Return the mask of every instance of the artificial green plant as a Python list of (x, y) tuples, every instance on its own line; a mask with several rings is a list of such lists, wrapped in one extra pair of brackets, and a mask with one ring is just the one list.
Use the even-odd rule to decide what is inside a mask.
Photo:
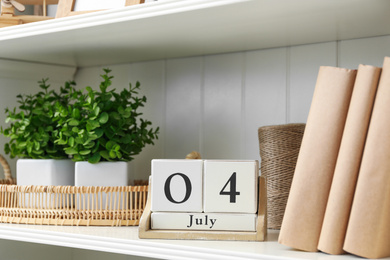
[(138, 155), (147, 144), (154, 144), (153, 140), (158, 138), (158, 134), (159, 128), (153, 129), (150, 121), (141, 118), (142, 113), (137, 110), (144, 105), (147, 100), (145, 96), (139, 97), (138, 92), (141, 83), (137, 82), (133, 87), (130, 83), (128, 89), (126, 88), (119, 92), (114, 89), (108, 90), (112, 83), (113, 76), (108, 75), (111, 71), (108, 69), (104, 69), (105, 74), (101, 75), (103, 80), (100, 84), (99, 91), (95, 90), (90, 87), (86, 87), (86, 93), (80, 91), (76, 92), (70, 93), (72, 101), (66, 105), (62, 103), (57, 103), (55, 107), (56, 111), (54, 117), (59, 127), (59, 132), (57, 136), (56, 144), (64, 147), (64, 151), (68, 155), (75, 161), (87, 161), (91, 163), (96, 163), (100, 161), (129, 161), (133, 159), (134, 155)]
[(0, 132), (6, 137), (10, 139), (5, 145), (5, 153), (10, 155), (11, 158), (17, 157), (22, 158), (45, 159), (58, 159), (69, 158), (62, 146), (55, 142), (58, 138), (59, 130), (58, 132), (57, 123), (54, 119), (55, 109), (56, 106), (67, 106), (71, 100), (71, 96), (69, 93), (73, 92), (73, 87), (75, 83), (70, 81), (66, 83), (64, 87), (61, 87), (59, 93), (53, 90), (49, 90), (48, 78), (38, 82), (41, 90), (35, 94), (21, 94), (17, 95), (17, 100), (19, 106), (12, 109), (6, 108), (5, 112), (6, 116), (5, 122), (9, 125), (5, 128), (1, 127)]

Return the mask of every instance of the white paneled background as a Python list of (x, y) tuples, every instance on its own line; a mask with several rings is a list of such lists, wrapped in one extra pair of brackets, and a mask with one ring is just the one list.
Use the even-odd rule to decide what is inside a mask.
[[(260, 159), (257, 132), (259, 126), (302, 122), (306, 122), (316, 81), (319, 66), (337, 66), (356, 69), (360, 63), (381, 66), (385, 56), (390, 54), (390, 36), (377, 37), (261, 50), (195, 57), (191, 57), (95, 67), (79, 68), (74, 79), (79, 87), (91, 86), (98, 88), (103, 67), (112, 68), (114, 77), (113, 86), (119, 89), (125, 87), (130, 83), (134, 84), (137, 80), (141, 82), (141, 94), (147, 95), (148, 101), (143, 111), (145, 118), (151, 120), (155, 126), (160, 126), (160, 136), (155, 145), (147, 147), (131, 164), (136, 178), (145, 179), (150, 175), (150, 160), (154, 158), (184, 158), (186, 154), (194, 150), (199, 151), (205, 159)], [(0, 108), (3, 112), (5, 107), (15, 105), (16, 95), (23, 92), (29, 93), (38, 90), (37, 82), (40, 78), (32, 79), (0, 78), (2, 89), (0, 97)], [(51, 82), (54, 87), (60, 86), (63, 82)], [(6, 140), (1, 136), (0, 144), (2, 148)], [(14, 169), (15, 160), (10, 160), (11, 168)], [(3, 125), (4, 114), (0, 114), (0, 119)]]
[[(316, 81), (319, 66), (337, 66), (356, 69), (360, 63), (381, 66), (385, 56), (390, 56), (390, 36), (377, 37), (336, 42), (331, 42), (289, 47), (196, 57), (191, 57), (95, 67), (79, 68), (76, 74), (75, 79), (79, 87), (91, 86), (98, 88), (103, 67), (111, 68), (115, 77), (113, 83), (117, 89), (127, 87), (130, 81), (133, 85), (137, 80), (141, 82), (141, 93), (147, 96), (148, 102), (143, 110), (145, 118), (151, 120), (155, 126), (160, 126), (160, 137), (154, 146), (147, 147), (131, 164), (136, 179), (146, 179), (150, 173), (150, 160), (154, 158), (183, 158), (193, 150), (199, 151), (205, 159), (260, 159), (257, 132), (258, 127), (279, 124), (306, 122)], [(2, 241), (1, 245), (16, 252), (19, 247), (27, 249), (32, 259), (40, 259), (38, 254), (46, 250), (46, 254), (58, 257), (60, 255), (67, 259), (130, 259), (124, 256), (75, 249), (57, 248), (41, 245), (34, 246), (30, 244)], [(19, 80), (17, 75), (6, 75), (1, 78), (0, 110), (16, 105), (16, 95), (20, 93), (31, 93), (38, 90), (37, 82), (42, 76), (29, 76)], [(54, 77), (53, 86), (58, 87), (63, 83), (61, 77)], [(16, 160), (9, 160), (14, 175)], [(4, 125), (5, 114), (0, 112), (0, 123)], [(0, 150), (6, 141), (4, 137), (0, 137)], [(34, 249), (38, 256), (33, 256)], [(17, 257), (8, 259), (23, 259)]]

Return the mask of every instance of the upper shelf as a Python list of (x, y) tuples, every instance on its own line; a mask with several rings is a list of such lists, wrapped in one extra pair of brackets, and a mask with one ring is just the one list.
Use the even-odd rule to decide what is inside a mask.
[(116, 9), (4, 28), (0, 29), (0, 59), (79, 67), (103, 65), (220, 53), (288, 46), (320, 42), (386, 35), (390, 34), (390, 1), (386, 0), (330, 0), (324, 1), (302, 0), (212, 0), (158, 0), (160, 1)]

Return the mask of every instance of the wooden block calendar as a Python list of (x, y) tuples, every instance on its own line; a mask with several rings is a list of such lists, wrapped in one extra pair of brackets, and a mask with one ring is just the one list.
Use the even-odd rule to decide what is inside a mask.
[(253, 241), (264, 241), (266, 234), (266, 186), (264, 177), (258, 177), (258, 161), (220, 160), (152, 160), (152, 173), (150, 181), (148, 200), (139, 224), (139, 238), (179, 239), (230, 240)]

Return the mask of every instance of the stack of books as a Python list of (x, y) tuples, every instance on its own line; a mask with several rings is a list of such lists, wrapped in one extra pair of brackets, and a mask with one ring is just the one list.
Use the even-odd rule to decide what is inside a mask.
[(321, 251), (331, 254), (341, 254), (345, 252), (368, 258), (378, 258), (390, 256), (390, 62), (390, 58), (386, 57), (382, 68), (366, 65), (360, 65), (357, 70), (329, 67), (320, 67), (312, 102), (288, 200), (279, 238), (279, 243), (305, 251)]

